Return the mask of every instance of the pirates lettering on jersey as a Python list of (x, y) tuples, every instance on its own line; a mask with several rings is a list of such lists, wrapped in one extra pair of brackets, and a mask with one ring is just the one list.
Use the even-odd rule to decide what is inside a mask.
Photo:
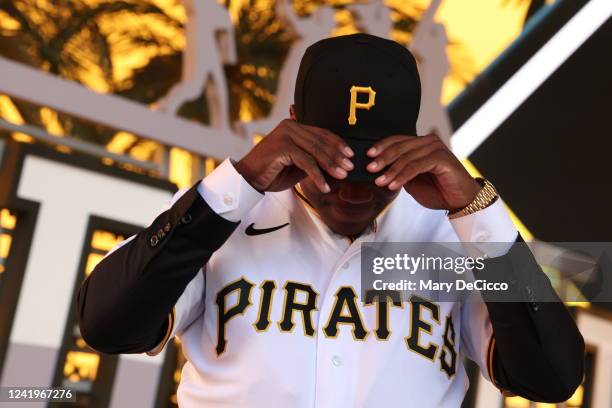
[[(391, 331), (389, 327), (389, 304), (394, 307), (403, 308), (403, 304), (401, 300), (401, 293), (398, 291), (384, 291), (368, 290), (365, 295), (365, 299), (364, 304), (367, 306), (375, 304), (377, 308), (377, 322), (375, 332), (378, 339), (383, 340), (388, 339), (391, 334)], [(388, 302), (389, 299), (391, 303)]]
[[(317, 292), (309, 285), (291, 281), (287, 281), (284, 287), (285, 293), (285, 301), (283, 309), (283, 318), (279, 323), (280, 330), (286, 332), (291, 332), (295, 325), (293, 318), (294, 311), (301, 312), (304, 334), (311, 337), (314, 336), (315, 331), (313, 325), (312, 313), (316, 308)], [(296, 298), (298, 292), (302, 292), (306, 294), (306, 302), (300, 304)]]
[[(435, 363), (437, 354), (440, 364), (440, 368), (450, 379), (456, 372), (457, 353), (456, 348), (456, 334), (451, 316), (446, 316), (443, 336), (435, 342), (434, 333), (434, 325), (440, 326), (440, 306), (429, 299), (414, 295), (409, 298), (410, 310), (406, 317), (410, 318), (408, 335), (404, 340), (408, 349)], [(234, 317), (245, 314), (246, 310), (253, 305), (251, 298), (253, 292), (259, 292), (259, 307), (256, 320), (252, 324), (255, 333), (268, 331), (271, 326), (271, 317), (277, 285), (276, 281), (266, 280), (259, 285), (259, 291), (252, 289), (256, 286), (243, 277), (228, 284), (217, 293), (216, 302), (218, 309), (218, 338), (216, 350), (218, 356), (225, 352), (228, 344), (226, 326)], [(279, 331), (288, 333), (293, 332), (296, 325), (301, 325), (305, 336), (314, 337), (316, 330), (313, 312), (317, 310), (318, 293), (311, 285), (292, 281), (286, 281), (281, 292), (283, 297), (282, 316), (277, 323)], [(364, 341), (369, 332), (361, 313), (358, 296), (354, 288), (349, 286), (342, 286), (336, 291), (334, 303), (330, 310), (327, 322), (321, 330), (327, 338), (337, 338), (345, 325), (349, 326), (354, 340)], [(374, 331), (377, 340), (384, 341), (389, 339), (392, 334), (389, 315), (391, 307), (403, 309), (400, 291), (367, 291), (362, 307), (376, 307), (376, 326)], [(230, 296), (237, 296), (237, 301), (229, 302)], [(300, 322), (294, 320), (296, 314), (301, 317)]]
[(441, 369), (448, 375), (449, 379), (456, 373), (456, 367), (457, 353), (455, 349), (455, 331), (453, 323), (451, 317), (447, 315), (446, 320), (445, 329), (443, 338), (444, 342), (440, 356)]
[[(218, 312), (218, 340), (216, 350), (218, 356), (225, 351), (227, 343), (225, 329), (228, 322), (236, 316), (244, 314), (246, 310), (252, 303), (250, 299), (251, 290), (254, 285), (243, 277), (238, 280), (227, 285), (217, 294), (216, 301)], [(227, 298), (232, 292), (237, 292), (238, 300), (235, 305), (227, 310)]]
[(276, 284), (274, 281), (266, 280), (260, 286), (261, 291), (260, 298), (260, 304), (259, 308), (258, 319), (254, 326), (257, 331), (261, 332), (267, 330), (271, 323), (270, 319), (271, 305), (273, 293), (276, 288)]
[[(337, 337), (339, 329), (338, 324), (347, 324), (353, 326), (352, 333), (355, 340), (364, 340), (368, 333), (364, 325), (363, 319), (356, 303), (357, 295), (352, 287), (343, 286), (336, 292), (335, 296), (336, 300), (331, 313), (327, 325), (322, 329), (326, 336), (333, 338)], [(344, 312), (346, 306), (348, 314)]]
[(432, 326), (427, 320), (423, 320), (422, 309), (428, 310), (431, 318), (438, 324), (440, 324), (439, 315), (439, 305), (417, 295), (413, 295), (410, 299), (411, 319), (410, 334), (405, 339), (409, 349), (423, 356), (428, 359), (433, 361), (438, 348), (436, 344), (430, 342), (426, 345), (422, 345), (420, 341), (421, 332), (427, 332), (430, 336), (433, 332)]

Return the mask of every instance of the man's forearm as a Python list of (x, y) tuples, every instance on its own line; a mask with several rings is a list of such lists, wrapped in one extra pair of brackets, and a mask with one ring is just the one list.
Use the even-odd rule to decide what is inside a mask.
[(184, 289), (213, 254), (230, 236), (239, 223), (224, 219), (212, 210), (198, 192), (197, 185), (189, 190), (168, 210), (159, 215), (151, 225), (136, 235), (133, 239), (101, 261), (82, 285), (78, 295), (78, 321), (84, 339), (92, 348), (109, 353), (135, 353), (148, 351), (158, 344), (166, 329), (168, 316)]
[[(584, 358), (584, 341), (573, 319), (563, 303), (557, 296), (548, 279), (539, 266), (529, 250), (520, 238), (507, 255), (487, 261), (485, 269), (475, 273), (477, 278), (511, 283), (507, 301), (485, 293), (483, 295), (493, 327), (495, 342), (491, 351), (493, 360), (493, 379), (497, 386), (529, 399), (539, 401), (557, 402), (567, 400), (582, 381)], [(520, 303), (517, 299), (525, 300)]]

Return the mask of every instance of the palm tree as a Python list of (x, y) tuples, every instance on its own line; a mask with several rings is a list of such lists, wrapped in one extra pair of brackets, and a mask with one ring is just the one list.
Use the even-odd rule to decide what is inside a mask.
[[(133, 52), (139, 48), (148, 47), (159, 55), (176, 54), (180, 52), (168, 36), (161, 34), (143, 20), (145, 16), (154, 21), (160, 26), (173, 28), (176, 32), (182, 30), (182, 24), (150, 1), (138, 0), (103, 0), (93, 3), (82, 0), (52, 0), (42, 1), (20, 0), (0, 0), (0, 12), (4, 17), (13, 20), (15, 29), (0, 29), (0, 54), (4, 56), (49, 72), (96, 88), (106, 92), (124, 93), (128, 97), (140, 101), (147, 98), (136, 92), (127, 92), (128, 88), (136, 86), (133, 82), (117, 80), (114, 68), (114, 59), (117, 54)], [(59, 115), (61, 126), (74, 137), (105, 145), (115, 132), (111, 129), (106, 129), (66, 115)], [(12, 100), (27, 123), (43, 126), (39, 108), (23, 101)], [(178, 78), (161, 76), (158, 81), (172, 81)]]
[[(278, 75), (293, 40), (291, 34), (286, 30), (275, 12), (274, 2), (269, 0), (250, 0), (249, 6), (240, 10), (235, 30), (236, 38), (237, 53), (240, 64), (227, 69), (228, 79), (232, 101), (232, 119), (240, 119), (239, 111), (242, 103), (248, 105), (253, 118), (265, 116), (270, 110), (274, 101), (274, 95), (276, 91)], [(258, 13), (251, 13), (251, 8), (268, 10)]]
[[(154, 30), (149, 22), (154, 19), (157, 25), (171, 29), (180, 34), (183, 25), (165, 10), (154, 4), (152, 0), (64, 0), (0, 0), (0, 19), (3, 14), (15, 21), (16, 29), (0, 29), (0, 54), (72, 80), (146, 104), (156, 101), (180, 80), (182, 49), (165, 30)], [(240, 10), (237, 16), (235, 33), (239, 64), (226, 67), (231, 101), (231, 120), (241, 119), (240, 113), (245, 105), (253, 119), (267, 115), (274, 101), (279, 72), (293, 39), (289, 31), (285, 30), (275, 13), (274, 0), (249, 0)], [(65, 115), (59, 115), (60, 121), (67, 134), (106, 146), (116, 131)], [(422, 10), (408, 5), (403, 10), (393, 9), (395, 23), (394, 37), (401, 42), (407, 42)], [(115, 73), (116, 57), (144, 49), (152, 49), (147, 63), (126, 77), (118, 78)], [(180, 107), (179, 115), (208, 124), (207, 99), (203, 96)], [(343, 0), (295, 0), (293, 4), (298, 14), (308, 14), (321, 4), (333, 5), (341, 14), (348, 3)], [(41, 126), (40, 108), (22, 101), (14, 101), (26, 122)], [(226, 6), (230, 6), (230, 0), (226, 0)]]

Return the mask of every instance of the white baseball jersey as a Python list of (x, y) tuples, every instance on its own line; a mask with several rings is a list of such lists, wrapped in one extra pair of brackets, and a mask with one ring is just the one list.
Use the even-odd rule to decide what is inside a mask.
[[(436, 303), (423, 298), (410, 301), (366, 302), (361, 296), (360, 243), (365, 242), (514, 242), (517, 233), (500, 201), (475, 214), (450, 221), (444, 211), (425, 209), (403, 190), (369, 230), (353, 242), (332, 232), (311, 208), (291, 190), (262, 195), (253, 190), (227, 160), (201, 183), (199, 191), (212, 209), (229, 220), (243, 222), (188, 285), (174, 308), (174, 322), (169, 338), (179, 335), (186, 361), (177, 394), (180, 407), (364, 407), (383, 406), (460, 407), (469, 382), (460, 358), (464, 354), (479, 365), (483, 375), (489, 379), (492, 329), (484, 303)], [(149, 354), (160, 352), (165, 343)], [(257, 235), (245, 233), (253, 227)]]

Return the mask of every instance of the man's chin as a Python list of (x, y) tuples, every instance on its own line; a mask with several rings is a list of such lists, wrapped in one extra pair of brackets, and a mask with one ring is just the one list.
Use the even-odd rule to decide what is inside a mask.
[(339, 222), (346, 223), (356, 223), (369, 222), (373, 218), (372, 213), (370, 208), (365, 209), (349, 208), (344, 208), (340, 206), (331, 207), (331, 216)]
[(341, 235), (350, 236), (357, 236), (361, 234), (372, 222), (372, 216), (354, 217), (347, 215), (342, 217), (334, 216), (333, 219), (326, 223), (334, 232)]

